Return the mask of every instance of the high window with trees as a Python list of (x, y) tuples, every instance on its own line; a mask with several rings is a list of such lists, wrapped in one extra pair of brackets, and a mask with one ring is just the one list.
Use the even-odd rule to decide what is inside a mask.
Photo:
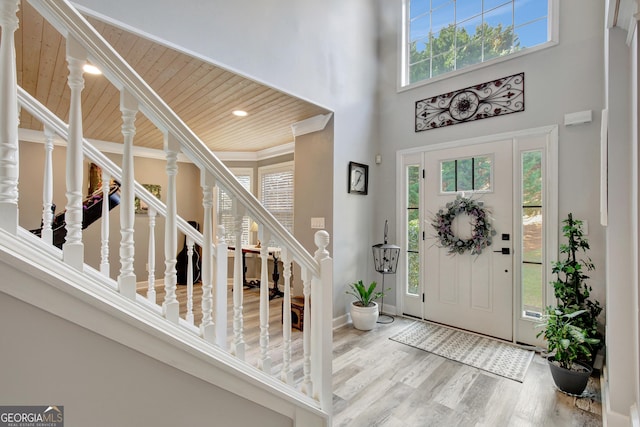
[(402, 82), (404, 86), (439, 76), (447, 73), (545, 44), (553, 39), (555, 31), (550, 20), (552, 6), (556, 0), (405, 0), (405, 70)]

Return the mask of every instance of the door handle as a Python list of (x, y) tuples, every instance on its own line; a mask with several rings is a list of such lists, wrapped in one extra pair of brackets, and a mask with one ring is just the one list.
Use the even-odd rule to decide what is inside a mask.
[(501, 250), (497, 250), (493, 252), (504, 254), (507, 255), (511, 254), (510, 253), (510, 248), (501, 248)]

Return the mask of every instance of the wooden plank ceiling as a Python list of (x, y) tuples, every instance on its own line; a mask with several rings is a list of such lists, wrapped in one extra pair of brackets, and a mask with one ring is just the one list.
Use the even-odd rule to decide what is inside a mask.
[[(254, 152), (292, 142), (291, 124), (329, 111), (157, 43), (91, 18), (89, 20), (96, 28), (203, 141), (211, 150), (221, 152)], [(66, 122), (68, 118), (70, 92), (66, 81), (68, 72), (65, 56), (65, 39), (27, 3), (23, 1), (19, 12), (20, 26), (16, 33), (17, 78), (20, 85)], [(102, 76), (85, 74), (85, 86), (82, 96), (84, 134), (86, 138), (122, 143), (119, 92)], [(139, 112), (136, 122), (135, 146), (162, 149), (163, 135)], [(42, 125), (25, 112), (21, 112), (21, 128), (42, 130)], [(245, 110), (250, 114), (242, 119), (231, 114), (237, 109)]]

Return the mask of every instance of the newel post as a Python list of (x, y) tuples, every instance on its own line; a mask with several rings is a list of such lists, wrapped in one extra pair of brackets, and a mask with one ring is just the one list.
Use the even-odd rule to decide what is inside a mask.
[(16, 58), (15, 51), (14, 34), (18, 27), (17, 13), (19, 6), (19, 0), (0, 0), (0, 24), (2, 36), (0, 40), (0, 227), (13, 234), (17, 234), (18, 220), (18, 179), (19, 173), (18, 138), (19, 115), (17, 95)]
[(333, 310), (333, 263), (327, 248), (330, 241), (329, 233), (321, 229), (314, 235), (314, 242), (318, 248), (314, 256), (320, 268), (320, 276), (312, 278), (311, 301), (311, 307), (312, 347), (311, 352), (312, 364), (311, 373), (314, 390), (313, 397), (320, 401), (321, 409), (331, 414), (332, 402), (332, 351), (333, 347), (332, 338)]

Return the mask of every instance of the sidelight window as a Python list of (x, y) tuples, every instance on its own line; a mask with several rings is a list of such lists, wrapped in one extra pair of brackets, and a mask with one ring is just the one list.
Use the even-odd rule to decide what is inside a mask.
[(407, 235), (407, 245), (406, 249), (407, 257), (407, 268), (408, 276), (406, 293), (413, 295), (418, 295), (419, 290), (420, 270), (420, 256), (419, 252), (420, 234), (420, 165), (408, 165), (406, 169), (407, 206), (406, 211)]
[(542, 151), (527, 151), (521, 153), (521, 169), (522, 173), (521, 182), (522, 205), (521, 209), (522, 229), (522, 246), (521, 250), (522, 256), (521, 280), (522, 292), (522, 312), (524, 317), (540, 318), (543, 312), (544, 300), (544, 257), (543, 250), (544, 246), (543, 199), (542, 162)]

